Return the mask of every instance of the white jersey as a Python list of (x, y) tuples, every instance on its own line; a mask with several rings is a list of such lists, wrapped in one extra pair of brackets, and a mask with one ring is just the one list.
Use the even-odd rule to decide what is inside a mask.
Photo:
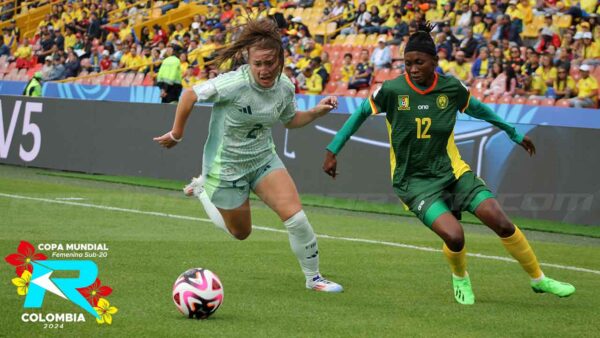
[(248, 65), (243, 65), (235, 71), (228, 72), (206, 82), (192, 87), (200, 102), (214, 102), (209, 128), (209, 135), (204, 147), (202, 175), (210, 175), (225, 181), (234, 181), (266, 164), (276, 152), (272, 138), (271, 127), (280, 120), (284, 125), (295, 117), (295, 88), (287, 76), (282, 75), (270, 89), (264, 89), (257, 84), (251, 74)]

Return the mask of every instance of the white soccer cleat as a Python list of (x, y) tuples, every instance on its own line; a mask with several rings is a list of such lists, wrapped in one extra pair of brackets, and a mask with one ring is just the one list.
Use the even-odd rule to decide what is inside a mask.
[(200, 176), (196, 178), (192, 178), (191, 182), (183, 188), (183, 191), (185, 195), (189, 197), (194, 196), (199, 196), (204, 190), (203, 186), (204, 182), (204, 178), (201, 174)]
[(343, 291), (343, 287), (336, 283), (328, 280), (319, 275), (313, 278), (306, 281), (306, 288), (316, 291), (324, 292), (339, 293)]

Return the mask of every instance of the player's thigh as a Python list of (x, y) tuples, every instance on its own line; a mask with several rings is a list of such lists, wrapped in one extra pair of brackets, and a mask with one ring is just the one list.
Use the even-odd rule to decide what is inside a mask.
[(251, 214), (249, 199), (245, 199), (247, 200), (240, 206), (233, 209), (224, 209), (217, 207), (222, 216), (225, 223), (231, 234), (240, 239), (244, 239), (250, 235), (252, 227)]
[(250, 187), (245, 178), (234, 181), (223, 181), (210, 175), (208, 175), (204, 184), (204, 188), (211, 201), (220, 212), (228, 229), (236, 236), (246, 237), (250, 234), (251, 228), (251, 216), (249, 200)]
[(285, 168), (278, 168), (271, 171), (257, 181), (254, 191), (264, 203), (277, 213), (281, 220), (285, 221), (300, 211), (302, 207), (295, 184), (288, 172)]

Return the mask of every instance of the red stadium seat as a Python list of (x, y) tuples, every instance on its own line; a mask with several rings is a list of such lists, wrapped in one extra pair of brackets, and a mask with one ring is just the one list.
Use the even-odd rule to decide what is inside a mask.
[(390, 46), (390, 47), (392, 50), (392, 60), (399, 60), (403, 59), (402, 55), (400, 53), (400, 48), (397, 46)]
[(363, 89), (362, 89), (356, 93), (356, 97), (365, 98), (367, 98), (369, 95), (369, 89), (367, 88)]
[(497, 103), (504, 104), (511, 104), (513, 102), (513, 98), (510, 96), (501, 96), (497, 101)]
[(528, 98), (526, 97), (517, 97), (513, 99), (512, 100), (512, 104), (525, 104), (527, 102)]
[(154, 84), (154, 78), (153, 78), (151, 73), (148, 73), (145, 77), (143, 82), (142, 85), (147, 86), (153, 86)]
[(540, 105), (545, 106), (554, 106), (555, 104), (555, 99), (553, 98), (546, 98), (542, 100), (541, 99)]
[(483, 102), (485, 103), (489, 103), (493, 104), (497, 103), (498, 99), (498, 97), (494, 95), (487, 95), (486, 97), (485, 95)]
[(132, 83), (132, 86), (142, 86), (145, 76), (143, 73), (137, 73)]
[(374, 82), (377, 83), (381, 83), (387, 80), (388, 80), (389, 75), (391, 70), (388, 68), (382, 68), (375, 71)]
[(394, 79), (404, 74), (404, 72), (403, 70), (398, 68), (395, 68), (390, 71), (390, 76), (389, 80)]
[(527, 105), (537, 106), (541, 105), (541, 99), (533, 97), (534, 98), (529, 98), (526, 102)]
[(113, 73), (109, 74), (106, 74), (103, 81), (102, 81), (101, 85), (106, 86), (110, 86), (115, 78), (117, 76)]
[(555, 106), (562, 107), (571, 107), (569, 103), (568, 99), (560, 99), (556, 101)]
[(371, 85), (369, 91), (370, 96), (372, 93), (373, 95), (373, 93), (381, 88), (382, 84), (378, 83)]
[(330, 81), (326, 86), (324, 92), (323, 90), (323, 94), (331, 94), (335, 93), (338, 87), (338, 82), (334, 80), (335, 81)]
[(347, 89), (343, 94), (343, 96), (354, 97), (356, 96), (357, 92), (357, 90), (355, 89)]

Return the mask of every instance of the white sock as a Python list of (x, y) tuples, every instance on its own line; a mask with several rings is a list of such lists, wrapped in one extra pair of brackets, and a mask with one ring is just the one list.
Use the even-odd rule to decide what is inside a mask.
[(535, 283), (538, 283), (542, 281), (545, 277), (546, 276), (542, 273), (542, 274), (540, 277), (536, 278), (531, 278), (531, 281)]
[(201, 202), (203, 206), (205, 211), (214, 225), (225, 232), (229, 235), (233, 237), (233, 236), (229, 231), (222, 216), (219, 211), (216, 207), (210, 200), (209, 196), (207, 195), (206, 191), (204, 191), (198, 195), (198, 198)]
[(312, 228), (303, 210), (301, 210), (283, 223), (288, 230), (289, 239), (292, 250), (296, 256), (307, 279), (311, 279), (319, 274), (319, 261), (317, 240)]

